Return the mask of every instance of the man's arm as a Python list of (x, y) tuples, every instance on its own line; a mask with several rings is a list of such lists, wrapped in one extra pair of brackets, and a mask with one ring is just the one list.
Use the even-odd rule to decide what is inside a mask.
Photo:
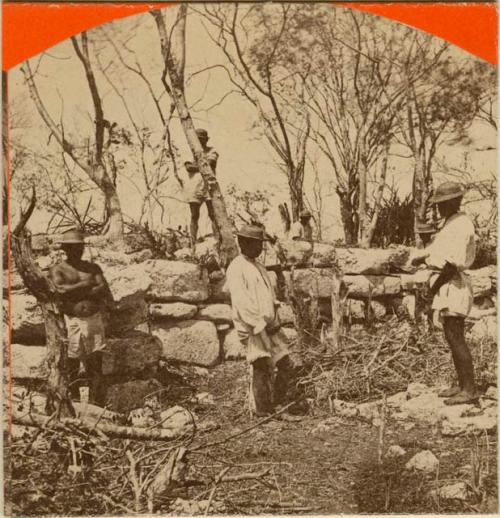
[(101, 269), (98, 265), (94, 265), (95, 267), (94, 279), (94, 284), (90, 291), (90, 295), (95, 297), (99, 296), (103, 296), (105, 306), (110, 310), (113, 308), (114, 302), (113, 296), (106, 280)]
[(85, 290), (89, 288), (94, 284), (91, 278), (79, 281), (77, 283), (71, 284), (67, 283), (66, 278), (60, 269), (57, 266), (50, 270), (49, 275), (54, 285), (57, 292), (62, 295), (71, 293), (78, 290)]
[(458, 274), (458, 270), (456, 266), (448, 262), (446, 262), (444, 266), (441, 270), (436, 280), (430, 289), (429, 296), (433, 297), (436, 295), (441, 287), (450, 281)]

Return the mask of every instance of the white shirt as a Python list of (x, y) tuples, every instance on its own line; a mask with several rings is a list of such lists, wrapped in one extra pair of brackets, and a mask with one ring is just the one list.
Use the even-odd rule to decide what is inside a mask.
[[(436, 235), (434, 240), (427, 248), (429, 255), (426, 260), (427, 265), (433, 268), (442, 269), (447, 261), (458, 269), (459, 275), (442, 286), (434, 298), (432, 308), (441, 311), (446, 315), (467, 316), (471, 310), (473, 299), (472, 287), (469, 277), (463, 272), (474, 263), (476, 251), (476, 238), (473, 223), (465, 213), (459, 212), (450, 217), (445, 223), (443, 227)], [(431, 286), (437, 277), (431, 278)]]
[(267, 325), (273, 323), (276, 319), (276, 298), (272, 284), (265, 268), (262, 264), (239, 254), (230, 264), (226, 273), (226, 287), (230, 293), (231, 297), (233, 322), (237, 331), (242, 334), (255, 335), (263, 331)]
[(296, 221), (291, 227), (289, 233), (289, 238), (292, 239), (306, 240), (311, 241), (312, 239), (312, 235), (313, 231), (312, 227), (309, 222), (307, 225), (303, 226), (300, 221)]

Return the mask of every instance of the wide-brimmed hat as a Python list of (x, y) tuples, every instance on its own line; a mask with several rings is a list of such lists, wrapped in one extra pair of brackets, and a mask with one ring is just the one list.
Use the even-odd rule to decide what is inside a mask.
[(267, 240), (264, 228), (256, 225), (246, 225), (236, 232), (237, 236), (256, 240), (261, 241), (267, 241)]
[(83, 232), (77, 229), (72, 229), (63, 233), (62, 238), (56, 242), (60, 245), (79, 244), (85, 244)]
[(205, 129), (199, 128), (198, 128), (195, 130), (198, 137), (202, 137), (208, 139), (208, 133)]
[(461, 197), (466, 193), (462, 186), (458, 183), (454, 182), (445, 182), (438, 186), (435, 190), (433, 195), (429, 201), (431, 204), (435, 204)]
[(438, 230), (437, 229), (435, 225), (431, 223), (421, 222), (417, 222), (416, 227), (416, 229), (417, 233), (421, 234), (434, 233)]
[(312, 216), (311, 212), (309, 210), (305, 209), (303, 209), (300, 213), (299, 217), (302, 218), (311, 218)]

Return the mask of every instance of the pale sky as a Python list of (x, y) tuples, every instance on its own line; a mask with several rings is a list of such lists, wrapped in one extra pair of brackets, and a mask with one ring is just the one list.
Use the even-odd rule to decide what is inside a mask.
[[(188, 103), (195, 104), (191, 112), (196, 124), (208, 130), (211, 144), (218, 150), (220, 157), (216, 172), (223, 191), (231, 182), (246, 190), (259, 189), (268, 193), (273, 207), (268, 222), (271, 231), (279, 230), (277, 204), (288, 199), (286, 178), (275, 165), (275, 157), (267, 142), (254, 127), (256, 120), (255, 111), (249, 103), (236, 94), (227, 95), (221, 104), (205, 111), (222, 99), (232, 88), (226, 74), (220, 67), (197, 75), (187, 86)], [(63, 119), (66, 133), (81, 143), (86, 135), (91, 135), (92, 112), (89, 93), (80, 63), (76, 58), (71, 44), (68, 40), (48, 50), (40, 65), (36, 79), (41, 96), (55, 121)], [(135, 35), (128, 43), (134, 50), (156, 92), (163, 91), (160, 80), (162, 68), (158, 37), (153, 18), (148, 13), (109, 23), (107, 29)], [(48, 144), (49, 134), (30, 100), (20, 69), (16, 68), (9, 73), (9, 92), (11, 105), (20, 107), (30, 121), (29, 127), (11, 130), (12, 137), (18, 139), (25, 146), (43, 153), (47, 146), (57, 149), (52, 141)], [(439, 154), (450, 165), (460, 165), (464, 151), (469, 151), (469, 162), (479, 177), (484, 177), (496, 170), (496, 150), (480, 151), (475, 150), (496, 146), (496, 135), (485, 125), (478, 123), (473, 125), (470, 132), (472, 143), (468, 148), (443, 146)], [(223, 61), (222, 53), (210, 40), (196, 15), (190, 15), (187, 25), (187, 62), (186, 75)], [(134, 74), (129, 73), (119, 79), (135, 120), (151, 128), (155, 134), (161, 135), (163, 129), (143, 85)], [(325, 238), (335, 239), (342, 236), (336, 195), (328, 195), (333, 177), (325, 160), (320, 160), (319, 165), (321, 181), (325, 192), (323, 220)], [(106, 118), (121, 125), (130, 126), (119, 97), (99, 73), (97, 79), (102, 94)], [(394, 183), (403, 197), (411, 190), (412, 160), (392, 157), (389, 163), (389, 183)], [(120, 179), (119, 192), (124, 213), (133, 218), (137, 216), (141, 198), (128, 179)], [(189, 212), (186, 204), (169, 199), (164, 225), (174, 226), (188, 224)], [(175, 121), (171, 128), (173, 140), (181, 151), (181, 163), (192, 158), (179, 122)], [(34, 232), (45, 231), (49, 215), (39, 210), (30, 223)], [(165, 195), (180, 198), (177, 183), (172, 179), (165, 186)], [(306, 171), (305, 192), (311, 198), (312, 173)], [(203, 208), (201, 234), (210, 230)], [(38, 57), (31, 60), (33, 69), (38, 62)], [(169, 16), (175, 15), (175, 9), (168, 8)], [(88, 32), (91, 39), (96, 32), (92, 30)], [(164, 95), (164, 107), (168, 106), (168, 101)]]

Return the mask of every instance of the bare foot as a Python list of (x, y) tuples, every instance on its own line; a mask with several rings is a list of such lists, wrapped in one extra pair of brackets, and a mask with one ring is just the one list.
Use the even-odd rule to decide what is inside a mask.
[(445, 405), (449, 405), (449, 406), (453, 405), (466, 404), (472, 404), (477, 402), (479, 398), (479, 393), (475, 392), (460, 391), (460, 392), (449, 398), (444, 401)]
[(438, 397), (442, 397), (449, 398), (458, 394), (461, 390), (459, 386), (452, 386), (446, 389), (445, 389), (438, 393)]

